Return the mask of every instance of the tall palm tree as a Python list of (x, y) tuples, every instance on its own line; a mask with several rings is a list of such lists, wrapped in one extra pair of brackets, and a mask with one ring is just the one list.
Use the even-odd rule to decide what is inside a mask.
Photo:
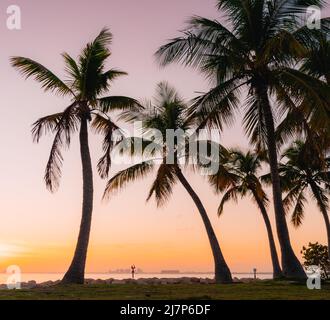
[(263, 155), (259, 153), (254, 153), (249, 151), (245, 153), (237, 149), (233, 149), (223, 164), (219, 173), (208, 177), (211, 185), (212, 185), (216, 192), (225, 192), (220, 203), (218, 210), (218, 216), (222, 215), (225, 203), (231, 200), (237, 201), (238, 196), (244, 197), (250, 194), (256, 203), (262, 215), (267, 231), (273, 268), (273, 277), (274, 279), (283, 277), (278, 257), (273, 234), (271, 224), (266, 210), (269, 201), (258, 176), (258, 172), (260, 169), (263, 161), (265, 160)]
[[(326, 166), (324, 166), (324, 162), (316, 155), (309, 152), (308, 144), (298, 140), (293, 143), (283, 154), (283, 158), (285, 158), (286, 162), (280, 165), (279, 169), (283, 187), (287, 193), (284, 199), (284, 205), (287, 210), (293, 207), (292, 218), (292, 222), (294, 226), (299, 227), (302, 223), (304, 216), (304, 207), (307, 201), (306, 196), (309, 190), (315, 201), (324, 219), (327, 235), (328, 247), (330, 247), (330, 224), (328, 212), (329, 210), (329, 202), (328, 193), (330, 189), (330, 157), (325, 156)], [(330, 259), (330, 252), (329, 254), (329, 261)]]
[[(292, 138), (301, 139), (294, 142), (290, 148), (285, 151), (283, 157), (289, 158), (288, 163), (280, 169), (285, 171), (284, 176), (289, 176), (290, 171), (296, 169), (302, 174), (300, 178), (306, 177), (307, 169), (309, 170), (309, 175), (314, 174), (316, 179), (322, 177), (318, 182), (324, 182), (324, 173), (329, 169), (329, 165), (327, 155), (324, 151), (330, 148), (330, 107), (323, 108), (319, 105), (315, 105), (308, 100), (303, 100), (298, 106), (294, 106), (280, 124), (277, 129), (277, 139), (282, 143), (292, 142)], [(315, 41), (310, 42), (305, 56), (300, 70), (330, 85), (330, 48), (329, 33), (327, 28), (315, 31)], [(301, 190), (302, 197), (295, 199), (295, 204), (289, 191), (286, 206), (296, 204), (292, 221), (297, 228), (301, 223), (303, 215), (304, 189), (308, 189), (308, 182)], [(326, 198), (317, 200), (317, 202), (326, 222), (329, 243), (328, 215), (325, 213), (328, 200)], [(294, 166), (295, 161), (299, 161), (300, 165)], [(316, 190), (315, 185), (313, 192), (315, 199)], [(301, 159), (296, 158), (299, 152)], [(293, 186), (286, 186), (290, 190)], [(310, 161), (313, 157), (313, 162)]]
[(61, 176), (61, 168), (63, 160), (61, 148), (70, 146), (71, 136), (79, 130), (80, 150), (82, 167), (83, 189), (82, 215), (78, 239), (73, 259), (71, 264), (62, 281), (64, 283), (75, 283), (82, 284), (84, 280), (85, 266), (91, 225), (93, 205), (93, 175), (88, 136), (88, 125), (104, 136), (103, 147), (104, 154), (98, 164), (98, 170), (101, 177), (107, 178), (111, 162), (110, 153), (117, 139), (121, 139), (120, 134), (113, 135), (114, 131), (118, 132), (118, 127), (107, 114), (111, 111), (137, 107), (138, 103), (134, 99), (122, 96), (104, 96), (110, 88), (112, 81), (127, 73), (114, 69), (105, 69), (105, 63), (110, 54), (108, 47), (112, 40), (112, 33), (105, 27), (93, 42), (86, 45), (76, 61), (67, 53), (63, 54), (67, 78), (63, 81), (47, 68), (34, 60), (23, 57), (11, 57), (11, 64), (26, 78), (32, 77), (41, 84), (44, 91), (51, 91), (61, 96), (70, 98), (69, 106), (61, 112), (43, 117), (35, 122), (32, 130), (34, 141), (39, 142), (42, 135), (50, 133), (55, 135), (44, 177), (47, 188), (52, 192), (57, 190)]
[[(140, 139), (142, 149), (147, 159), (119, 172), (109, 180), (104, 194), (106, 198), (114, 191), (123, 187), (128, 183), (143, 177), (152, 172), (159, 160), (161, 161), (154, 181), (149, 192), (148, 200), (154, 195), (158, 206), (163, 205), (169, 198), (172, 192), (172, 188), (178, 179), (194, 202), (200, 214), (206, 230), (212, 251), (215, 265), (215, 279), (217, 283), (228, 283), (232, 282), (231, 274), (221, 251), (217, 238), (210, 221), (205, 208), (200, 199), (187, 180), (182, 171), (182, 165), (180, 165), (180, 158), (188, 145), (186, 134), (183, 137), (183, 145), (180, 139), (174, 139), (173, 143), (167, 139), (163, 140), (166, 137), (169, 130), (183, 130), (185, 133), (191, 128), (192, 124), (191, 120), (187, 119), (185, 113), (187, 106), (174, 89), (166, 83), (159, 83), (155, 104), (149, 103), (147, 107), (142, 111), (128, 111), (122, 113), (121, 118), (127, 121), (142, 121), (143, 125), (143, 133)], [(139, 137), (128, 138), (123, 141), (123, 150), (128, 149), (131, 153), (135, 154), (139, 148), (135, 147), (136, 141), (139, 141)], [(151, 138), (155, 129), (161, 134)], [(151, 151), (149, 146), (153, 146)], [(160, 158), (155, 158), (158, 154)]]
[[(200, 126), (215, 126), (222, 130), (224, 124), (230, 123), (234, 115), (234, 111), (240, 107), (240, 94), (244, 88), (247, 95), (245, 102), (245, 116), (244, 121), (247, 133), (251, 138), (251, 142), (256, 143), (267, 149), (272, 178), (272, 185), (277, 231), (282, 253), (282, 267), (285, 277), (306, 278), (304, 270), (292, 249), (282, 201), (275, 133), (275, 119), (291, 107), (292, 101), (308, 100), (316, 105), (325, 105), (328, 87), (321, 81), (294, 68), (295, 63), (303, 58), (306, 53), (306, 44), (313, 38), (310, 30), (299, 22), (308, 5), (315, 5), (322, 7), (324, 1), (287, 0), (283, 1), (273, 0), (217, 0), (217, 7), (227, 18), (226, 24), (218, 21), (196, 16), (191, 18), (182, 36), (174, 39), (159, 49), (156, 54), (163, 66), (173, 62), (180, 62), (198, 69), (210, 79), (212, 84), (211, 90), (197, 98), (191, 111), (200, 118)], [(330, 21), (322, 19), (322, 27)]]

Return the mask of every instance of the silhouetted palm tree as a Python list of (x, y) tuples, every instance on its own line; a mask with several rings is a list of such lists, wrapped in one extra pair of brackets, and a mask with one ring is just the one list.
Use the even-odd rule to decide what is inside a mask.
[[(124, 187), (128, 183), (143, 177), (152, 172), (157, 163), (156, 155), (160, 156), (160, 163), (155, 180), (152, 185), (149, 193), (148, 200), (154, 195), (158, 206), (163, 205), (169, 198), (172, 192), (172, 188), (178, 179), (191, 197), (198, 209), (206, 230), (213, 254), (215, 266), (215, 278), (217, 283), (231, 283), (232, 279), (230, 271), (225, 261), (216, 236), (206, 211), (200, 199), (187, 180), (184, 175), (180, 163), (180, 157), (185, 155), (187, 144), (187, 130), (191, 129), (192, 122), (186, 117), (185, 112), (187, 107), (184, 101), (179, 97), (174, 88), (172, 88), (166, 83), (159, 83), (155, 104), (149, 103), (144, 111), (125, 112), (120, 116), (127, 121), (143, 121), (143, 131), (142, 138), (134, 137), (123, 141), (123, 150), (127, 149), (131, 152), (136, 155), (138, 148), (133, 144), (140, 140), (142, 149), (148, 159), (134, 165), (117, 173), (114, 177), (110, 179), (106, 187), (105, 193), (105, 197), (109, 196), (111, 192)], [(172, 144), (166, 137), (169, 130), (184, 130), (183, 145), (180, 139), (174, 139)], [(154, 132), (155, 128), (159, 133), (157, 136)], [(181, 151), (185, 152), (182, 156)], [(154, 135), (152, 139), (150, 135)]]
[(45, 180), (47, 188), (53, 193), (58, 188), (61, 175), (61, 168), (63, 160), (61, 148), (69, 146), (73, 134), (79, 130), (80, 147), (83, 181), (83, 199), (81, 224), (76, 248), (72, 262), (62, 281), (66, 283), (76, 283), (80, 284), (84, 282), (85, 265), (91, 225), (93, 204), (93, 175), (88, 138), (88, 123), (97, 132), (104, 136), (103, 148), (104, 154), (98, 164), (98, 170), (102, 178), (107, 178), (111, 162), (110, 153), (117, 139), (121, 139), (120, 134), (114, 137), (113, 132), (118, 129), (117, 125), (113, 122), (107, 113), (113, 110), (121, 110), (138, 106), (137, 102), (131, 98), (120, 96), (103, 96), (110, 88), (112, 81), (127, 73), (114, 69), (105, 70), (105, 63), (110, 54), (110, 50), (106, 47), (111, 43), (112, 35), (109, 30), (103, 29), (95, 39), (84, 48), (76, 61), (67, 53), (63, 54), (67, 79), (63, 81), (48, 69), (39, 63), (28, 58), (20, 57), (11, 58), (12, 66), (19, 70), (26, 78), (32, 77), (41, 84), (44, 91), (50, 91), (64, 97), (68, 97), (72, 100), (67, 108), (62, 112), (46, 116), (35, 122), (32, 130), (34, 141), (38, 142), (42, 135), (50, 133), (55, 135), (45, 173)]
[(325, 159), (326, 165), (324, 165), (324, 161), (320, 159), (317, 154), (311, 154), (308, 150), (308, 145), (301, 141), (295, 141), (283, 154), (283, 158), (286, 159), (285, 163), (281, 164), (279, 169), (283, 188), (287, 193), (284, 199), (285, 208), (288, 210), (293, 207), (292, 218), (292, 222), (294, 226), (299, 227), (302, 223), (304, 216), (304, 208), (307, 201), (306, 197), (309, 190), (311, 195), (315, 200), (320, 211), (324, 219), (327, 233), (328, 247), (330, 247), (330, 225), (328, 213), (329, 207), (329, 200), (328, 196), (330, 188), (330, 157), (324, 157)]
[[(306, 7), (310, 5), (322, 6), (323, 1), (285, 0), (287, 1), (267, 0), (256, 1), (248, 0), (218, 0), (218, 9), (224, 13), (227, 19), (227, 24), (197, 16), (190, 19), (187, 29), (183, 32), (183, 36), (172, 40), (158, 50), (157, 55), (163, 65), (177, 61), (197, 68), (207, 75), (214, 85), (209, 92), (197, 98), (191, 112), (200, 118), (200, 126), (216, 126), (221, 129), (232, 120), (234, 113), (240, 106), (240, 94), (244, 89), (248, 94), (245, 103), (245, 126), (252, 142), (268, 150), (268, 155), (272, 178), (273, 197), (277, 230), (282, 255), (282, 267), (285, 277), (305, 278), (306, 274), (292, 249), (282, 201), (275, 132), (275, 117), (290, 109), (293, 102), (309, 99), (311, 104), (325, 105), (327, 88), (323, 82), (292, 67), (306, 55), (306, 46), (313, 34), (307, 27), (299, 23), (302, 15), (306, 13)], [(323, 24), (329, 22), (322, 20)]]
[(273, 269), (273, 278), (279, 278), (283, 277), (277, 253), (271, 225), (267, 212), (267, 208), (269, 201), (260, 181), (258, 176), (258, 172), (261, 168), (262, 162), (265, 160), (263, 155), (259, 153), (253, 153), (249, 151), (245, 153), (237, 149), (233, 149), (222, 165), (222, 170), (219, 170), (218, 174), (208, 176), (210, 183), (217, 192), (225, 192), (218, 209), (218, 213), (219, 217), (223, 213), (224, 205), (227, 202), (231, 200), (237, 201), (238, 196), (244, 197), (251, 194), (253, 200), (255, 201), (261, 213), (264, 220), (268, 236)]

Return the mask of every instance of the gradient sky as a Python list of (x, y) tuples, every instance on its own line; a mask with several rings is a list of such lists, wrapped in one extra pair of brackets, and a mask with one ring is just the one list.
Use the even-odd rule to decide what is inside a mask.
[[(49, 194), (43, 182), (43, 174), (50, 148), (51, 139), (45, 137), (39, 145), (33, 145), (30, 132), (31, 125), (37, 118), (64, 109), (68, 101), (43, 92), (33, 80), (26, 81), (9, 65), (8, 58), (14, 55), (27, 56), (40, 62), (61, 76), (63, 67), (60, 55), (64, 50), (75, 56), (86, 43), (94, 38), (105, 25), (115, 34), (109, 66), (127, 71), (130, 75), (117, 81), (113, 87), (111, 94), (122, 94), (141, 99), (153, 96), (156, 83), (167, 79), (187, 99), (194, 97), (196, 91), (206, 91), (209, 85), (197, 72), (174, 65), (160, 70), (152, 54), (169, 38), (176, 36), (189, 16), (196, 14), (212, 18), (220, 17), (214, 8), (215, 0), (93, 0), (48, 1), (42, 0), (14, 0), (22, 9), (22, 31), (9, 31), (6, 27), (6, 8), (14, 1), (0, 0), (0, 37), (1, 41), (0, 58), (1, 116), (0, 135), (1, 154), (0, 207), (0, 273), (10, 264), (18, 264), (24, 272), (64, 272), (72, 258), (81, 216), (81, 199), (82, 193), (81, 170), (78, 146), (76, 136), (70, 150), (64, 154), (65, 160), (60, 190), (55, 194)], [(126, 268), (132, 263), (147, 271), (166, 269), (194, 270), (207, 271), (213, 268), (211, 252), (201, 219), (191, 200), (180, 185), (175, 187), (173, 196), (167, 206), (157, 210), (154, 201), (144, 202), (152, 180), (148, 179), (131, 185), (108, 203), (100, 202), (105, 183), (95, 176), (95, 206), (87, 267), (87, 271), (105, 271), (109, 269)], [(252, 202), (247, 199), (227, 205), (223, 217), (218, 219), (215, 212), (219, 203), (219, 196), (214, 195), (203, 179), (187, 172), (188, 178), (203, 201), (211, 218), (225, 256), (232, 271), (249, 271), (256, 266), (259, 270), (270, 271), (271, 267), (266, 231), (261, 216)], [(327, 242), (322, 217), (312, 203), (306, 209), (305, 224), (299, 229), (290, 228), (293, 247), (298, 255), (302, 246), (310, 241)], [(236, 125), (225, 132), (222, 137), (223, 145), (248, 147), (239, 119)], [(100, 138), (93, 136), (91, 141), (94, 165), (101, 153)], [(271, 220), (275, 219), (270, 209)], [(119, 168), (113, 168), (113, 173)]]

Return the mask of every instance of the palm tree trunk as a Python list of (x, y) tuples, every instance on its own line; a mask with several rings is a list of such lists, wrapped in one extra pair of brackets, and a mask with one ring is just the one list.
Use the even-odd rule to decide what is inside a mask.
[(297, 258), (293, 250), (291, 245), (287, 223), (285, 217), (285, 213), (283, 205), (282, 194), (278, 169), (277, 148), (275, 136), (275, 128), (273, 116), (268, 96), (267, 87), (261, 79), (259, 85), (255, 90), (260, 100), (263, 110), (267, 136), (267, 142), (269, 162), (272, 182), (273, 198), (276, 223), (278, 237), (281, 249), (283, 275), (289, 278), (302, 279), (306, 279), (306, 274), (301, 264)]
[(61, 283), (68, 283), (83, 284), (84, 282), (85, 268), (87, 252), (90, 234), (93, 205), (93, 173), (88, 141), (88, 131), (87, 122), (88, 120), (86, 116), (82, 116), (80, 132), (80, 148), (82, 165), (83, 181), (83, 193), (82, 216), (79, 234), (76, 248), (72, 262)]
[(326, 227), (327, 235), (328, 254), (329, 262), (330, 260), (330, 223), (329, 218), (326, 207), (324, 204), (318, 191), (318, 189), (314, 181), (310, 180), (310, 182), (311, 188), (319, 207), (324, 219)]
[(328, 259), (330, 263), (330, 224), (329, 217), (326, 211), (327, 210), (322, 210), (322, 215), (323, 215), (326, 227), (327, 235), (327, 240), (328, 244), (327, 242), (328, 248)]
[(269, 243), (272, 262), (273, 268), (273, 277), (274, 279), (278, 279), (283, 277), (283, 274), (280, 265), (275, 244), (274, 238), (270, 221), (266, 209), (264, 205), (256, 193), (256, 192), (252, 191), (263, 217), (266, 226), (268, 237)]
[(182, 173), (181, 169), (178, 166), (176, 169), (176, 173), (179, 180), (193, 200), (195, 204), (198, 209), (205, 226), (211, 247), (214, 259), (215, 265), (215, 279), (216, 283), (232, 283), (232, 278), (231, 273), (228, 267), (224, 258), (221, 250), (216, 236), (206, 211), (200, 199)]

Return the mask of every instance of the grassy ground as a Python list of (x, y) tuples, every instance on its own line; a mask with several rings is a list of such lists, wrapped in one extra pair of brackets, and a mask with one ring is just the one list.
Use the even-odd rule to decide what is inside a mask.
[(205, 299), (209, 300), (213, 299), (218, 300), (225, 299), (229, 300), (242, 299), (260, 300), (265, 299), (285, 299), (305, 299), (330, 300), (330, 283), (324, 284), (321, 290), (308, 290), (305, 284), (283, 282), (265, 281), (266, 282), (250, 283), (245, 284), (241, 283), (229, 285), (205, 285), (201, 284), (191, 285), (185, 285), (181, 284), (175, 285), (137, 285), (131, 284), (109, 285), (67, 286), (57, 286), (49, 288), (40, 288), (29, 290), (0, 291), (0, 299), (4, 300), (13, 299), (65, 299), (80, 299), (115, 300), (125, 299), (150, 300), (177, 299), (183, 300), (186, 299), (201, 300)]

